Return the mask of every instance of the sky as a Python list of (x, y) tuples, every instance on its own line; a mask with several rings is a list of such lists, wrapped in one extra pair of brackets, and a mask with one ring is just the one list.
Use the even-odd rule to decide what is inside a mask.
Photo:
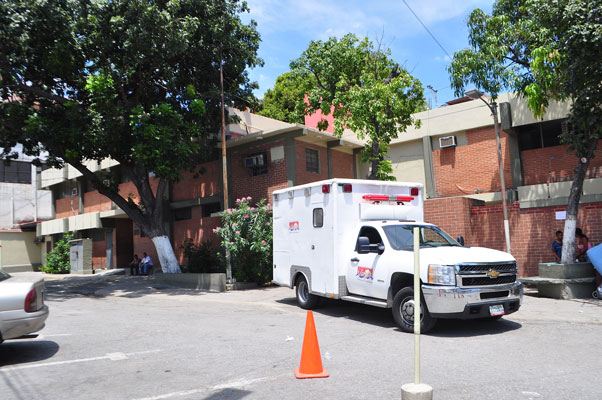
[[(362, 38), (367, 37), (373, 41), (382, 37), (386, 47), (390, 48), (392, 58), (422, 82), (427, 102), (434, 108), (456, 97), (451, 89), (447, 67), (454, 52), (468, 47), (468, 34), (466, 23), (468, 16), (473, 9), (480, 8), (490, 14), (494, 0), (405, 0), (445, 50), (437, 44), (402, 0), (377, 0), (373, 1), (345, 0), (247, 0), (250, 10), (249, 14), (241, 16), (243, 21), (256, 20), (261, 38), (259, 53), (266, 65), (249, 70), (250, 78), (260, 84), (254, 95), (261, 99), (266, 90), (272, 88), (278, 75), (288, 71), (290, 61), (299, 57), (312, 40), (325, 40), (333, 36), (340, 37), (350, 32)], [(436, 95), (427, 85), (437, 91)]]

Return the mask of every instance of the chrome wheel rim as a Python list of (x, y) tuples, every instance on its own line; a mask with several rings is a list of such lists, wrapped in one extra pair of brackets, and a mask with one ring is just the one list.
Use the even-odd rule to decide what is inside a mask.
[(298, 293), (300, 300), (304, 303), (306, 303), (308, 299), (309, 293), (308, 286), (306, 282), (304, 281), (300, 281), (298, 285)]
[[(404, 322), (409, 325), (414, 325), (414, 300), (413, 296), (408, 298), (404, 299), (400, 305), (400, 314)], [(420, 317), (422, 321), (423, 316), (423, 312), (421, 308)]]

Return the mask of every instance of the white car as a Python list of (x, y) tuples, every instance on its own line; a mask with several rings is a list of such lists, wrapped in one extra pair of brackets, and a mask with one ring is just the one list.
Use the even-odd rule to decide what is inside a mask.
[(42, 329), (49, 314), (49, 309), (44, 303), (44, 292), (45, 288), (43, 279), (32, 279), (29, 277), (21, 277), (11, 276), (0, 268), (0, 343), (5, 340), (18, 338), (38, 331)]

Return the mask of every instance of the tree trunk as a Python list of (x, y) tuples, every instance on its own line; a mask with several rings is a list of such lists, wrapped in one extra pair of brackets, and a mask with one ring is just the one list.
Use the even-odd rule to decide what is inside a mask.
[(575, 173), (569, 196), (566, 213), (566, 219), (564, 229), (561, 263), (568, 264), (575, 261), (575, 252), (576, 248), (575, 233), (577, 226), (577, 221), (578, 209), (582, 191), (584, 179), (590, 162), (593, 156), (599, 139), (595, 139), (590, 142), (590, 147), (587, 155), (579, 160), (578, 164), (574, 169)]
[[(371, 180), (376, 180), (378, 176), (379, 167), (380, 161), (380, 144), (378, 138), (373, 138), (371, 145), (371, 159), (370, 157), (371, 165), (371, 169), (370, 174), (367, 178)], [(378, 122), (374, 121), (376, 131), (378, 136), (379, 130)]]
[(176, 272), (176, 274), (181, 272), (180, 267), (175, 255), (173, 248), (169, 239), (167, 235), (158, 236), (151, 238), (152, 241), (155, 246), (159, 260), (163, 273), (171, 274)]

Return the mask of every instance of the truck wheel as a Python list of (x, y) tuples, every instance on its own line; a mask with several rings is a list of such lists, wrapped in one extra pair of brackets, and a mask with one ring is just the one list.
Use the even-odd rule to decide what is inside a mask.
[[(412, 287), (405, 287), (397, 292), (393, 300), (392, 314), (397, 325), (404, 331), (408, 333), (414, 333), (414, 291)], [(432, 317), (431, 316), (423, 301), (421, 301), (421, 333), (426, 333), (434, 327), (437, 319)]]
[(296, 296), (297, 302), (300, 307), (304, 309), (312, 309), (316, 307), (319, 299), (318, 296), (314, 295), (310, 293), (309, 286), (305, 277), (302, 274), (296, 281)]

